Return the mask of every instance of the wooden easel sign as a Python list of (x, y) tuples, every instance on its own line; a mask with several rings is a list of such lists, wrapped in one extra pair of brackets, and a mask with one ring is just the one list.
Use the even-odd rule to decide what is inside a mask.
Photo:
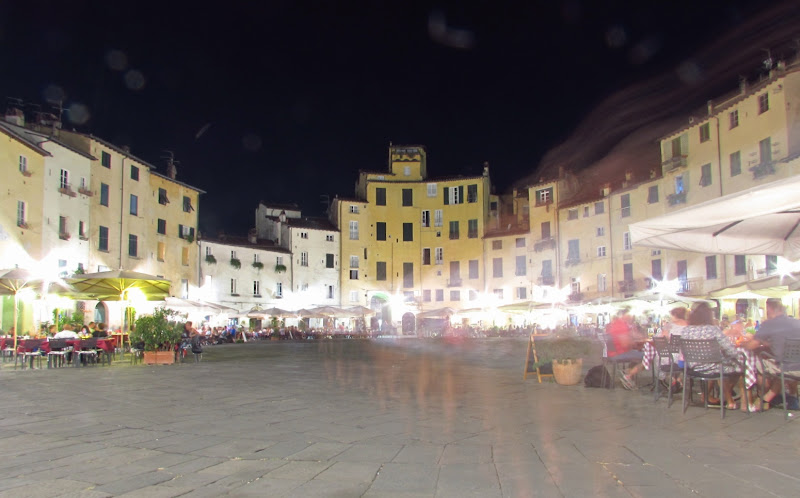
[(536, 374), (539, 383), (541, 383), (543, 378), (553, 378), (552, 367), (547, 368), (546, 364), (544, 369), (540, 366), (535, 366), (538, 362), (538, 357), (535, 349), (534, 338), (538, 336), (542, 337), (546, 335), (540, 335), (531, 334), (527, 346), (525, 367), (523, 380), (526, 380), (529, 374)]

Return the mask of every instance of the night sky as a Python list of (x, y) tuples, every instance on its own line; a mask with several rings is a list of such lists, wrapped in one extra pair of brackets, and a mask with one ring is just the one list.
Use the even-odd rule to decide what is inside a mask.
[[(49, 108), (46, 100), (63, 99), (65, 127), (96, 134), (119, 145), (129, 145), (133, 153), (164, 170), (163, 150), (171, 150), (180, 162), (177, 178), (209, 192), (201, 198), (201, 231), (215, 235), (218, 230), (242, 234), (251, 226), (258, 201), (299, 203), (308, 215), (322, 215), (321, 195), (352, 197), (358, 170), (384, 170), (388, 143), (427, 145), (430, 175), (480, 174), (484, 160), (490, 162), (492, 181), (502, 193), (515, 182), (561, 165), (579, 170), (623, 146), (619, 143), (637, 127), (665, 122), (737, 86), (738, 75), (755, 77), (766, 47), (778, 52), (800, 34), (796, 3), (682, 0), (597, 1), (560, 0), (432, 2), (414, 1), (331, 1), (123, 2), (6, 0), (0, 4), (0, 95)], [(652, 144), (650, 135), (638, 142)]]

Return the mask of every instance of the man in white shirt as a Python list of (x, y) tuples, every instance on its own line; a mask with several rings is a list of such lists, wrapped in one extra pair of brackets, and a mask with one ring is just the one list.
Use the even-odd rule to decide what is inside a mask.
[(58, 339), (75, 339), (79, 338), (78, 334), (77, 334), (72, 330), (72, 326), (69, 324), (65, 324), (64, 329), (53, 336), (53, 338)]

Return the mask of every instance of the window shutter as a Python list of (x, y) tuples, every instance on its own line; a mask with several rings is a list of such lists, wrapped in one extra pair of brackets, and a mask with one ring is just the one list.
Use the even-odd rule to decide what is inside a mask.
[(449, 204), (449, 187), (445, 187), (441, 190), (443, 190), (444, 200), (444, 204), (447, 205)]
[(463, 203), (465, 202), (464, 197), (464, 189), (463, 185), (458, 187), (459, 197), (459, 203)]
[(183, 226), (184, 225), (180, 224), (178, 226), (178, 237), (181, 238), (183, 237)]
[(189, 235), (193, 240), (195, 233), (195, 228), (193, 227), (191, 227), (189, 231)]

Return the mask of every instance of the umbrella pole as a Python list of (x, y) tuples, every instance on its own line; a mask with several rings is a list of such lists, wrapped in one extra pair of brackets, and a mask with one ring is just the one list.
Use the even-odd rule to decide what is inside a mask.
[(18, 297), (15, 291), (14, 298), (14, 333), (13, 337), (14, 341), (14, 353), (17, 354), (17, 339), (18, 333), (17, 335), (18, 319)]

